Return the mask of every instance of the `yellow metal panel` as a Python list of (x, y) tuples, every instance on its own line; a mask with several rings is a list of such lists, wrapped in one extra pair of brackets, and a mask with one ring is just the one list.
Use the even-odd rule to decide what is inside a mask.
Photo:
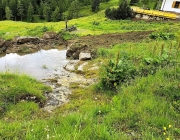
[(176, 19), (177, 17), (177, 15), (175, 13), (165, 12), (154, 10), (147, 10), (141, 9), (137, 7), (132, 7), (132, 8), (135, 13), (147, 15), (153, 16), (162, 17), (170, 19)]

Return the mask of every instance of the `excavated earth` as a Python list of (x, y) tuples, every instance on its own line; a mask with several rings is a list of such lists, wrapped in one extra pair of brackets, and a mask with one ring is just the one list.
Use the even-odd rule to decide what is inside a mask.
[(90, 35), (82, 37), (77, 38), (76, 40), (72, 40), (68, 41), (68, 44), (72, 44), (74, 43), (79, 44), (77, 43), (81, 44), (85, 44), (89, 46), (88, 47), (91, 49), (95, 49), (99, 47), (105, 47), (107, 48), (112, 46), (112, 45), (124, 42), (135, 42), (145, 39), (148, 35), (152, 33), (154, 31), (131, 31), (133, 32), (122, 33), (106, 34), (98, 35), (94, 36)]

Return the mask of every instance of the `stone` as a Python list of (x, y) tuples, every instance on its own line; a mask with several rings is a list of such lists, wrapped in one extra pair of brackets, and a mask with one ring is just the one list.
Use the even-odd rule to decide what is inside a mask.
[(12, 42), (7, 40), (8, 41), (4, 41), (1, 45), (0, 48), (0, 52), (6, 52), (7, 49), (12, 47)]
[(26, 36), (22, 36), (20, 37), (16, 37), (12, 40), (18, 44), (24, 44), (30, 42), (34, 44), (36, 44), (40, 42), (40, 39), (37, 37), (30, 37)]
[(79, 68), (76, 70), (80, 71), (83, 71), (84, 66), (88, 64), (88, 62), (86, 62), (84, 63), (77, 67)]
[(89, 60), (93, 57), (91, 57), (91, 53), (87, 53), (81, 52), (79, 55), (79, 60), (82, 61)]
[(47, 32), (43, 35), (43, 39), (56, 39), (57, 38), (57, 34), (54, 32)]
[(79, 44), (77, 47), (76, 44), (74, 44), (72, 45), (67, 49), (66, 56), (76, 60), (77, 59), (79, 59), (79, 56), (80, 52), (83, 52), (81, 51), (85, 52), (88, 48), (88, 46), (87, 45)]
[(79, 61), (80, 60), (72, 60), (68, 62), (64, 67), (66, 70), (70, 71), (74, 71), (75, 69), (75, 67)]

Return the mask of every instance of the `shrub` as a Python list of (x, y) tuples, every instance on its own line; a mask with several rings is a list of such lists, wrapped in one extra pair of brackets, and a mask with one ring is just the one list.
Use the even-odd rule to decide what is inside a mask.
[(102, 75), (101, 80), (102, 88), (107, 89), (116, 89), (118, 85), (122, 85), (120, 84), (127, 82), (135, 76), (136, 71), (134, 66), (131, 62), (127, 54), (125, 53), (123, 53), (119, 54), (118, 52), (116, 63), (114, 60), (110, 60), (108, 64), (103, 66), (105, 72), (106, 73)]
[(107, 18), (112, 19), (117, 19), (115, 20), (122, 19), (127, 19), (132, 17), (132, 10), (129, 5), (127, 1), (125, 0), (121, 3), (120, 3), (119, 7), (117, 9), (113, 8), (111, 9), (109, 8), (105, 10), (105, 14)]
[(151, 33), (149, 36), (149, 38), (156, 40), (157, 39), (168, 40), (176, 38), (175, 37), (175, 35), (171, 33)]

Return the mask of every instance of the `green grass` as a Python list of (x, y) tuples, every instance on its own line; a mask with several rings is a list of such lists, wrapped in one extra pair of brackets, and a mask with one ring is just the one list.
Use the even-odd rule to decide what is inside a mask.
[[(44, 92), (52, 90), (41, 83), (27, 76), (16, 75), (7, 73), (1, 73), (0, 76), (0, 139), (5, 140), (46, 140), (44, 139), (56, 140), (131, 140), (135, 139), (150, 140), (180, 139), (180, 107), (180, 75), (179, 62), (180, 58), (179, 51), (179, 35), (178, 31), (180, 24), (175, 22), (151, 22), (139, 21), (135, 22), (130, 20), (118, 21), (107, 20), (104, 16), (104, 10), (93, 15), (77, 19), (69, 20), (68, 25), (77, 25), (78, 31), (71, 34), (65, 33), (63, 35), (67, 40), (73, 37), (91, 34), (93, 35), (109, 33), (119, 33), (133, 31), (152, 30), (156, 33), (171, 33), (175, 34), (177, 38), (173, 40), (166, 40), (160, 39), (152, 40), (148, 38), (140, 42), (128, 42), (112, 45), (111, 49), (100, 48), (98, 51), (98, 58), (89, 62), (91, 66), (95, 63), (99, 65), (107, 63), (109, 59), (116, 59), (117, 52), (126, 52), (130, 57), (136, 66), (140, 67), (141, 62), (146, 58), (156, 58), (161, 56), (162, 46), (164, 46), (163, 51), (169, 55), (172, 65), (168, 65), (162, 68), (160, 66), (153, 75), (137, 76), (132, 80), (130, 84), (125, 83), (120, 86), (117, 91), (104, 90), (100, 89), (98, 83), (87, 88), (82, 88), (75, 84), (71, 86), (73, 93), (69, 96), (70, 102), (63, 105), (50, 113), (44, 111), (34, 99), (29, 101), (24, 99), (27, 95), (34, 96), (41, 102), (45, 102)], [(28, 36), (42, 36), (45, 30), (59, 32), (64, 26), (65, 22), (47, 23), (31, 23), (7, 21), (0, 21), (0, 36), (6, 39), (12, 39), (15, 35)], [(88, 77), (91, 77), (91, 73), (87, 70), (84, 74)], [(94, 77), (99, 77), (98, 71), (93, 71)], [(98, 22), (98, 25), (94, 25), (93, 22)], [(99, 73), (103, 73), (100, 68)]]
[[(58, 109), (52, 114), (48, 114), (39, 109), (39, 107), (34, 102), (19, 102), (18, 104), (10, 106), (5, 116), (0, 119), (0, 139), (24, 139), (29, 140), (34, 139), (36, 140), (49, 138), (55, 140), (61, 139), (63, 140), (72, 139), (76, 140), (83, 139), (90, 139), (94, 140), (98, 139), (117, 140), (121, 139), (125, 140), (138, 139), (166, 139), (167, 137), (171, 139), (180, 139), (180, 121), (176, 118), (179, 118), (179, 112), (172, 103), (171, 95), (163, 95), (158, 93), (163, 88), (167, 88), (171, 85), (171, 81), (173, 81), (173, 85), (174, 92), (170, 93), (180, 94), (180, 90), (175, 87), (179, 86), (180, 78), (179, 74), (180, 70), (171, 68), (173, 69), (161, 70), (154, 75), (150, 75), (143, 78), (138, 78), (129, 86), (124, 85), (118, 93), (114, 96), (109, 95), (108, 93), (103, 91), (97, 92), (93, 86), (87, 89), (75, 89), (71, 97), (71, 102)], [(163, 128), (166, 127), (166, 132)], [(168, 128), (170, 124), (172, 127)], [(178, 74), (174, 71), (178, 71)], [(164, 93), (167, 93), (166, 89)], [(163, 135), (165, 131), (166, 135)]]
[[(29, 101), (33, 100), (40, 105), (40, 106), (44, 104), (46, 100), (45, 96), (43, 94), (46, 92), (50, 92), (51, 90), (51, 88), (47, 86), (44, 85), (36, 80), (25, 75), (18, 75), (7, 73), (4, 73), (0, 74), (0, 83), (1, 81), (0, 90), (1, 88), (0, 93), (0, 115), (5, 113), (8, 110), (9, 106), (14, 105), (18, 103), (26, 100)], [(35, 98), (33, 99), (30, 98)]]
[[(111, 33), (120, 33), (134, 31), (146, 31), (150, 30), (153, 31), (169, 33), (170, 32), (177, 34), (179, 35), (178, 30), (180, 26), (177, 22), (168, 22), (164, 21), (160, 22), (161, 21), (155, 22), (138, 21), (124, 20), (116, 20), (116, 21), (105, 18), (104, 11), (101, 11), (97, 13), (89, 16), (76, 19), (75, 19), (68, 21), (68, 26), (72, 26), (73, 25), (77, 26), (77, 31), (72, 32), (71, 34), (74, 34), (79, 36), (90, 35), (88, 34), (95, 35)], [(65, 23), (64, 21), (56, 22), (33, 23), (20, 22), (10, 21), (0, 21), (0, 25), (4, 25), (0, 27), (0, 37), (4, 38), (5, 39), (11, 39), (15, 37), (13, 36), (35, 36), (42, 37), (42, 36), (46, 31), (50, 31), (61, 32), (61, 30), (65, 28)], [(94, 23), (98, 23), (99, 24), (94, 24)]]

